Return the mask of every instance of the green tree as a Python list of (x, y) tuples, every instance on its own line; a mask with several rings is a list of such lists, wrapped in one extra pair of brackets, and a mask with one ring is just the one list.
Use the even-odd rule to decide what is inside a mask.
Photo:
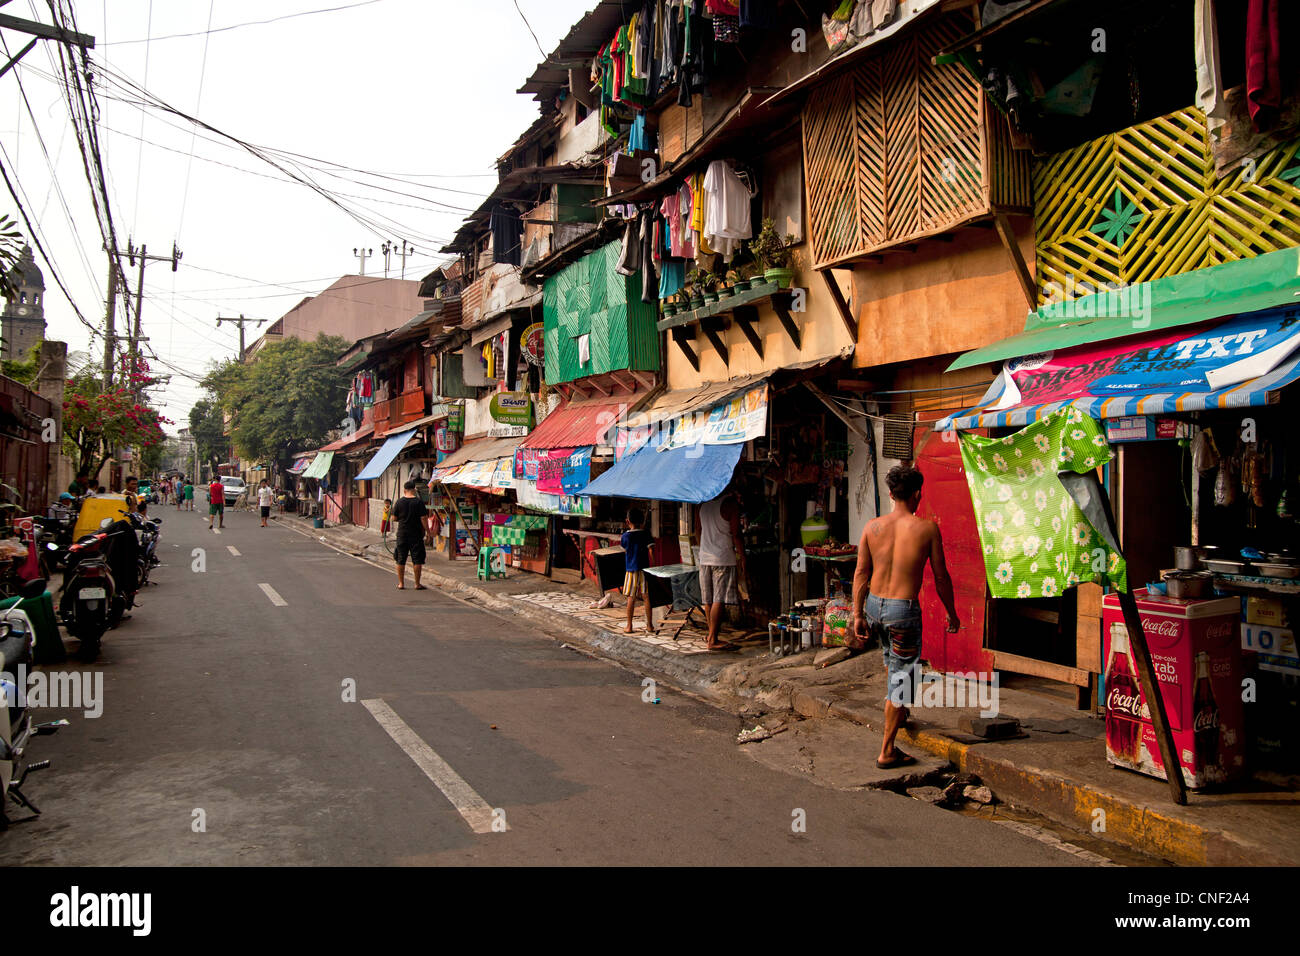
[(220, 405), (216, 400), (203, 399), (196, 403), (191, 410), (189, 418), (191, 434), (195, 439), (200, 459), (210, 464), (213, 474), (217, 474), (217, 466), (226, 456), (230, 444), (225, 435), (224, 414)]
[(143, 389), (155, 381), (148, 373), (147, 365), (141, 361), (138, 373), (128, 373), (124, 363), (119, 379), (123, 384), (105, 391), (98, 375), (85, 370), (68, 380), (65, 392), (63, 433), (66, 453), (76, 461), (78, 471), (84, 470), (93, 475), (98, 473), (117, 447), (135, 447), (147, 453), (166, 439), (161, 425), (172, 423), (155, 409), (135, 401), (136, 389)]
[(321, 335), (313, 343), (290, 339), (265, 347), (251, 366), (232, 361), (216, 367), (202, 381), (229, 417), (229, 432), (237, 453), (249, 459), (273, 459), (320, 446), (330, 430), (337, 427), (346, 398), (349, 376), (337, 367), (336, 359), (351, 345), (346, 339)]
[(35, 390), (39, 373), (39, 355), (42, 342), (38, 341), (30, 349), (25, 359), (4, 360), (0, 361), (0, 374), (16, 381), (30, 389)]

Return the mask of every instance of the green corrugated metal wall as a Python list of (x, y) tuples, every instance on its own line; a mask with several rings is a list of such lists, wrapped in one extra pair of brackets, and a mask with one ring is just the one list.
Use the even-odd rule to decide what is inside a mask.
[[(614, 270), (621, 250), (619, 242), (612, 242), (545, 280), (543, 296), (546, 382), (556, 384), (606, 372), (625, 369), (656, 371), (659, 367), (659, 339), (654, 305), (640, 302), (641, 289), (640, 276), (625, 278)], [(582, 334), (590, 334), (591, 361), (579, 366), (577, 339)]]

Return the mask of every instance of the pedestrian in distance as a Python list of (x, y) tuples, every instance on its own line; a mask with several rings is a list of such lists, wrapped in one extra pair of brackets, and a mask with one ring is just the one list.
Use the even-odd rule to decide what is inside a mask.
[(182, 510), (184, 505), (184, 489), (185, 479), (182, 477), (177, 479), (176, 488), (176, 498), (175, 503), (178, 511)]
[(274, 500), (274, 493), (267, 480), (263, 479), (260, 483), (257, 493), (258, 502), (261, 518), (261, 527), (268, 527), (267, 523)]
[(708, 629), (706, 645), (710, 651), (736, 650), (736, 646), (719, 638), (724, 605), (739, 605), (738, 576), (745, 576), (744, 548), (739, 525), (740, 509), (731, 490), (727, 489), (719, 496), (695, 509), (695, 530), (699, 544), (699, 575), (702, 603), (706, 610)]
[(392, 507), (392, 520), (396, 529), (396, 540), (394, 554), (398, 580), (397, 589), (405, 590), (405, 567), (408, 556), (413, 566), (415, 590), (427, 589), (421, 582), (422, 570), (426, 557), (425, 539), (429, 532), (427, 521), (428, 509), (416, 493), (417, 484), (413, 479), (404, 483), (402, 496)]
[(212, 531), (214, 519), (219, 519), (218, 529), (224, 529), (224, 487), (219, 479), (214, 478), (208, 488), (209, 508), (209, 527)]
[(388, 534), (392, 529), (392, 509), (393, 503), (391, 498), (385, 498), (384, 501), (381, 523), (381, 534)]
[(183, 491), (186, 509), (188, 511), (193, 512), (194, 508), (194, 498), (195, 490), (193, 484), (187, 480), (184, 486)]
[(622, 591), (626, 598), (626, 622), (625, 633), (633, 633), (634, 609), (639, 598), (644, 600), (647, 633), (654, 633), (652, 611), (646, 594), (644, 569), (649, 565), (650, 557), (649, 550), (652, 540), (648, 531), (644, 529), (645, 514), (639, 507), (630, 507), (625, 515), (625, 530), (621, 537), (621, 544), (625, 552), (625, 576)]
[(947, 632), (954, 633), (961, 627), (955, 607), (952, 581), (946, 567), (941, 533), (935, 521), (917, 516), (924, 476), (910, 464), (892, 467), (886, 478), (892, 504), (890, 513), (867, 522), (861, 537), (853, 583), (853, 625), (856, 635), (876, 637), (880, 642), (888, 676), (883, 739), (876, 765), (883, 769), (913, 764), (916, 759), (895, 747), (896, 734), (907, 720), (909, 707), (914, 704), (921, 671), (922, 618), (919, 596), (926, 562), (930, 563), (936, 590), (947, 612)]

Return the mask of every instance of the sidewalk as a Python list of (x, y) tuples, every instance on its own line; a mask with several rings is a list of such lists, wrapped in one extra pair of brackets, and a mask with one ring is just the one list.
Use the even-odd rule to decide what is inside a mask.
[[(1237, 793), (1190, 793), (1186, 807), (1172, 804), (1166, 782), (1111, 767), (1106, 763), (1103, 721), (1074, 707), (1073, 693), (1053, 693), (1054, 684), (1008, 676), (999, 690), (999, 715), (1018, 718), (1025, 734), (1012, 740), (987, 741), (961, 731), (961, 718), (978, 716), (978, 708), (917, 708), (898, 741), (904, 748), (950, 761), (960, 771), (978, 776), (1001, 800), (1160, 859), (1186, 865), (1300, 865), (1300, 780), (1243, 783)], [(588, 609), (599, 596), (593, 584), (567, 585), (512, 568), (505, 579), (478, 581), (476, 562), (432, 555), (425, 569), (425, 582), (494, 611), (518, 615), (576, 649), (608, 658), (747, 716), (792, 711), (806, 717), (842, 719), (878, 731), (882, 725), (885, 677), (879, 651), (868, 651), (827, 667), (816, 667), (817, 650), (782, 658), (768, 655), (766, 635), (729, 633), (723, 636), (742, 645), (737, 653), (708, 653), (704, 648), (704, 631), (688, 624), (675, 642), (670, 636), (684, 616), (676, 613), (660, 625), (658, 635), (647, 635), (639, 608), (631, 635), (624, 634), (624, 608)], [(277, 516), (285, 524), (330, 546), (391, 569), (391, 559), (376, 532), (344, 526), (319, 529), (293, 516)]]

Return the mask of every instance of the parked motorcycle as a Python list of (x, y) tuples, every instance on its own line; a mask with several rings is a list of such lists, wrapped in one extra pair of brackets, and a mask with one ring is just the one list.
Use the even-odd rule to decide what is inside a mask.
[(156, 553), (160, 534), (161, 516), (150, 519), (136, 513), (129, 516), (138, 535), (139, 549), (138, 563), (140, 587), (141, 589), (150, 583), (149, 578), (151, 571), (161, 563)]
[(139, 566), (139, 545), (133, 525), (129, 521), (105, 519), (100, 532), (83, 537), (69, 549), (59, 607), (60, 615), (69, 633), (81, 642), (80, 658), (91, 662), (98, 656), (103, 634), (120, 623), (126, 611), (134, 606), (140, 579)]
[[(28, 616), (16, 607), (0, 611), (0, 672), (7, 676), (0, 678), (0, 830), (6, 829), (10, 822), (5, 808), (10, 800), (39, 816), (40, 811), (23, 792), (22, 786), (29, 774), (49, 766), (49, 761), (30, 762), (26, 761), (26, 751), (31, 736), (53, 733), (69, 723), (64, 719), (34, 725), (16, 683), (32, 665), (36, 632)], [(34, 579), (23, 584), (21, 596), (27, 598), (38, 597), (45, 592), (46, 582), (42, 579)]]

